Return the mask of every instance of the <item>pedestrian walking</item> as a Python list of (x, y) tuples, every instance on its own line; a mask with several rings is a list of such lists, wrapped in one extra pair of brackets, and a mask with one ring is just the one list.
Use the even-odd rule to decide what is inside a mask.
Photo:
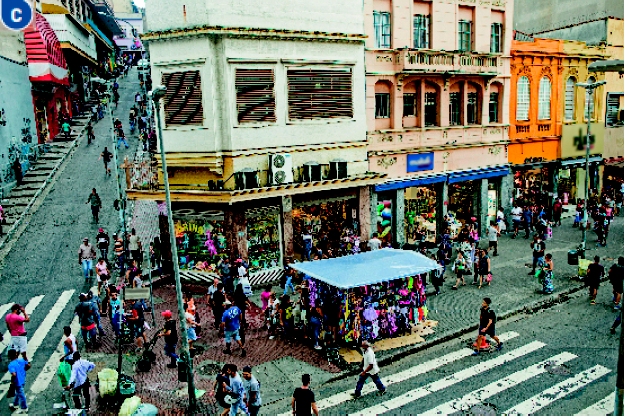
[(71, 326), (65, 326), (63, 330), (64, 337), (63, 341), (64, 353), (63, 357), (61, 357), (60, 362), (64, 361), (71, 365), (74, 361), (74, 354), (78, 351), (76, 337), (72, 333)]
[(110, 243), (110, 239), (107, 233), (105, 233), (103, 228), (99, 228), (98, 233), (96, 237), (96, 243), (99, 250), (100, 250), (101, 256), (104, 260), (108, 260), (108, 251)]
[(296, 292), (292, 282), (292, 280), (294, 275), (294, 271), (292, 268), (288, 268), (286, 275), (285, 273), (284, 291), (283, 295), (287, 295), (288, 291), (288, 288), (290, 288), (292, 293)]
[(532, 224), (533, 218), (532, 211), (530, 207), (526, 207), (523, 211), (522, 218), (523, 223), (525, 232), (525, 239), (529, 239), (530, 236), (530, 232), (532, 228)]
[(8, 405), (11, 410), (15, 410), (19, 404), (20, 409), (13, 414), (28, 414), (28, 409), (24, 389), (26, 372), (31, 366), (25, 358), (20, 358), (18, 353), (15, 349), (10, 349), (8, 355), (10, 362), (8, 366), (8, 370), (11, 375), (11, 383), (15, 390), (15, 396), (13, 402)]
[(98, 295), (94, 295), (91, 290), (87, 292), (87, 300), (93, 304), (95, 309), (95, 315), (94, 319), (100, 336), (101, 337), (105, 335), (105, 333), (101, 325), (101, 311), (102, 305), (100, 297)]
[(213, 308), (212, 300), (215, 293), (218, 289), (218, 286), (220, 282), (218, 278), (214, 278), (213, 283), (209, 288), (208, 290), (207, 297), (207, 303), (209, 307)]
[(532, 271), (527, 274), (530, 275), (535, 275), (536, 271), (536, 267), (538, 263), (544, 259), (545, 251), (546, 246), (539, 235), (535, 234), (533, 237), (533, 241), (530, 244), (533, 254)]
[(495, 334), (496, 314), (490, 307), (492, 302), (490, 298), (487, 297), (483, 299), (481, 307), (478, 336), (476, 342), (476, 351), (472, 354), (476, 356), (480, 354), (480, 347), (485, 339), (486, 335), (489, 336), (497, 342), (497, 351), (503, 348), (503, 344)]
[(221, 324), (224, 311), (224, 304), (226, 300), (225, 296), (223, 283), (217, 283), (217, 289), (214, 293), (211, 298), (213, 313), (215, 321), (214, 324), (215, 329), (219, 329)]
[(85, 204), (90, 204), (93, 218), (96, 224), (99, 220), (99, 212), (101, 205), (101, 200), (98, 194), (97, 193), (95, 188), (93, 188), (91, 193), (88, 198)]
[(304, 251), (304, 258), (308, 261), (310, 261), (310, 258), (312, 249), (313, 241), (313, 237), (311, 233), (309, 228), (306, 228), (305, 233), (302, 234), (302, 239)]
[(246, 400), (245, 390), (241, 378), (237, 372), (237, 366), (230, 363), (226, 371), (229, 378), (229, 385), (227, 389), (228, 394), (233, 402), (231, 405), (229, 413), (230, 416), (236, 416), (240, 410), (245, 413), (243, 414), (249, 415), (249, 412), (245, 404)]
[(262, 405), (260, 391), (261, 384), (255, 377), (252, 373), (252, 368), (249, 366), (245, 366), (242, 371), (243, 379), (243, 386), (245, 390), (245, 405), (247, 406), (248, 412), (250, 416), (257, 416)]
[(120, 333), (121, 313), (121, 302), (118, 298), (118, 294), (116, 290), (115, 291), (111, 291), (110, 295), (109, 306), (109, 312), (111, 321), (111, 325), (115, 333), (116, 337), (119, 337)]
[(111, 170), (108, 165), (111, 162), (113, 154), (105, 147), (103, 152), (101, 154), (99, 159), (102, 159), (104, 164), (105, 170), (105, 174), (111, 174)]
[(522, 217), (523, 211), (521, 207), (520, 207), (516, 204), (515, 203), (511, 211), (513, 225), (514, 235), (510, 238), (515, 239), (518, 235), (518, 234), (522, 221)]
[(131, 321), (137, 350), (141, 348), (146, 341), (145, 334), (145, 318), (144, 314), (145, 310), (143, 300), (139, 299), (136, 299), (133, 304), (131, 310), (131, 315), (128, 319)]
[(94, 139), (95, 141), (95, 137), (92, 124), (90, 120), (89, 120), (87, 125), (86, 128), (87, 136), (88, 140), (87, 144), (90, 144)]
[(541, 268), (538, 275), (538, 280), (542, 287), (542, 292), (546, 294), (551, 294), (554, 290), (553, 284), (552, 282), (554, 266), (552, 259), (552, 254), (548, 253), (550, 254), (546, 254), (544, 262), (539, 262), (537, 266)]
[(231, 405), (225, 401), (226, 393), (230, 383), (228, 374), (227, 373), (228, 368), (228, 364), (226, 364), (217, 375), (212, 391), (208, 394), (211, 396), (214, 396), (218, 404), (224, 409), (220, 416), (225, 416), (229, 413)]
[(361, 391), (367, 378), (371, 377), (377, 388), (380, 395), (385, 395), (386, 389), (379, 377), (378, 373), (380, 371), (376, 360), (372, 345), (367, 340), (363, 340), (361, 344), (364, 351), (361, 370), (355, 391), (352, 395), (355, 399), (361, 397)]
[(489, 286), (491, 282), (492, 278), (491, 273), (491, 267), (490, 258), (487, 254), (487, 250), (480, 250), (479, 253), (480, 253), (478, 263), (479, 284), (478, 288), (480, 289), (485, 282)]
[(241, 310), (237, 307), (232, 305), (232, 303), (227, 299), (224, 304), (226, 309), (222, 318), (221, 328), (224, 332), (226, 348), (223, 352), (224, 354), (231, 355), (231, 344), (232, 340), (237, 342), (241, 350), (241, 357), (246, 357), (246, 351), (239, 335)]
[(312, 338), (313, 348), (317, 350), (321, 350), (322, 348), (318, 343), (321, 330), (323, 326), (323, 318), (322, 304), (317, 300), (314, 307), (310, 308), (310, 327), (312, 334)]
[(62, 123), (61, 128), (61, 130), (64, 135), (64, 139), (67, 141), (69, 141), (71, 134), (72, 130), (68, 120), (66, 120)]
[(468, 273), (467, 268), (467, 264), (462, 251), (458, 251), (456, 259), (453, 265), (453, 271), (457, 274), (456, 284), (452, 288), (452, 290), (457, 290), (461, 280), (462, 286), (466, 286), (463, 276)]
[(618, 257), (618, 263), (612, 266), (609, 271), (609, 279), (613, 287), (613, 295), (614, 309), (618, 310), (621, 309), (620, 303), (623, 291), (624, 281), (624, 257)]
[(142, 244), (140, 238), (136, 233), (135, 227), (131, 229), (131, 234), (128, 238), (128, 247), (132, 256), (132, 259), (136, 261), (139, 268), (141, 267), (143, 258), (142, 248)]
[(113, 233), (112, 238), (114, 242), (114, 247), (116, 259), (116, 265), (120, 272), (120, 275), (123, 275), (125, 271), (125, 257), (124, 253), (123, 240), (115, 233)]
[(88, 238), (84, 238), (82, 243), (79, 248), (79, 263), (82, 267), (85, 279), (87, 282), (93, 273), (93, 261), (96, 257), (96, 253), (94, 248), (89, 242)]
[(165, 350), (165, 355), (171, 357), (171, 362), (166, 366), (169, 368), (176, 368), (177, 364), (178, 356), (175, 351), (176, 351), (176, 345), (178, 341), (176, 322), (172, 318), (172, 314), (170, 310), (166, 310), (161, 313), (165, 320), (164, 326), (162, 330), (158, 335), (158, 337), (164, 337), (165, 343), (164, 352)]
[(283, 339), (291, 343), (293, 332), (294, 322), (293, 309), (294, 309), (289, 295), (284, 295), (281, 297), (280, 304), (278, 310), (280, 324), (282, 328), (283, 332)]
[(367, 244), (370, 252), (371, 251), (372, 251), (380, 249), (382, 243), (380, 239), (379, 241), (378, 234), (379, 233), (373, 233), (373, 237), (369, 240)]
[[(90, 386), (90, 382), (87, 374), (95, 368), (95, 364), (85, 359), (81, 359), (80, 352), (75, 352), (74, 355), (75, 362), (73, 364), (69, 384), (64, 388), (67, 390), (71, 390), (74, 404), (77, 409), (83, 409), (88, 413), (90, 410), (90, 394), (89, 390)], [(84, 407), (81, 405), (81, 394), (84, 398)]]
[(30, 322), (30, 318), (26, 312), (24, 307), (18, 304), (14, 304), (11, 308), (11, 312), (4, 318), (11, 337), (11, 343), (9, 349), (15, 350), (22, 354), (24, 360), (28, 361), (27, 356), (27, 336), (26, 331), (24, 328), (24, 323)]
[(594, 259), (594, 263), (592, 263), (588, 266), (586, 280), (586, 284), (589, 288), (589, 294), (590, 302), (593, 306), (596, 304), (595, 300), (597, 295), (597, 291), (600, 285), (600, 281), (604, 275), (604, 267), (600, 263), (600, 257), (595, 255)]
[(97, 310), (93, 303), (88, 300), (86, 293), (81, 293), (79, 296), (80, 303), (76, 306), (74, 313), (78, 316), (81, 327), (81, 332), (86, 348), (95, 348), (97, 339), (96, 338), (97, 334), (96, 329), (96, 320)]
[(553, 206), (553, 218), (554, 226), (561, 226), (561, 219), (563, 208), (563, 206), (560, 199), (558, 198), (557, 198)]
[(310, 388), (311, 378), (310, 374), (302, 374), (302, 387), (296, 388), (293, 394), (291, 405), (293, 410), (293, 416), (307, 416), (312, 414), (319, 416), (319, 413), (316, 405), (314, 392)]
[(444, 279), (443, 275), (444, 271), (444, 262), (440, 260), (436, 254), (432, 254), (430, 258), (435, 261), (441, 266), (441, 270), (437, 269), (432, 270), (430, 275), (431, 277), (431, 281), (434, 286), (435, 290), (434, 295), (438, 295), (443, 285)]
[(498, 238), (500, 235), (500, 229), (498, 225), (497, 225), (495, 221), (491, 221), (488, 230), (488, 238), (489, 242), (488, 251), (493, 248), (493, 256), (498, 256)]
[[(200, 325), (197, 321), (196, 323), (195, 315), (191, 309), (185, 304), (185, 316), (187, 328), (187, 338), (189, 345), (189, 349), (192, 355), (195, 349), (193, 346), (194, 341), (198, 339), (196, 332), (196, 327), (199, 327)], [(226, 341), (227, 343), (227, 336)]]
[(125, 139), (125, 135), (122, 129), (120, 127), (117, 131), (117, 136), (118, 140), (117, 141), (116, 148), (119, 148), (120, 145), (123, 141), (123, 143), (127, 149), (129, 147)]

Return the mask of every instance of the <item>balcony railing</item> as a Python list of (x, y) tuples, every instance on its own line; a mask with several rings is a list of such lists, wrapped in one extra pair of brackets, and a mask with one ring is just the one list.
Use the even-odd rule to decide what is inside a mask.
[(421, 50), (406, 50), (398, 52), (403, 55), (398, 57), (398, 63), (403, 65), (403, 69), (408, 70), (424, 70), (440, 72), (483, 73), (495, 73), (499, 71), (500, 61), (500, 57), (489, 55), (466, 55), (457, 53), (441, 51)]

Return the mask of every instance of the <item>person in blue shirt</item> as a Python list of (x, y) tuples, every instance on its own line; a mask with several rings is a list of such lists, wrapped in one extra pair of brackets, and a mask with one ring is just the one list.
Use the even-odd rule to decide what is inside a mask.
[(19, 403), (21, 410), (15, 413), (28, 413), (28, 410), (24, 390), (26, 371), (31, 367), (29, 363), (22, 358), (18, 358), (20, 354), (15, 350), (11, 349), (8, 353), (9, 359), (11, 360), (8, 366), (9, 373), (11, 374), (12, 378), (11, 382), (15, 389), (15, 397), (13, 403), (8, 405), (13, 411)]
[(242, 379), (237, 372), (237, 366), (233, 364), (229, 364), (227, 369), (227, 373), (229, 377), (230, 383), (227, 389), (231, 396), (238, 399), (236, 402), (232, 403), (230, 408), (229, 415), (232, 416), (236, 416), (241, 409), (244, 413), (244, 414), (249, 415), (249, 412), (245, 404), (246, 398), (246, 394)]
[(241, 356), (246, 357), (246, 351), (239, 335), (241, 311), (238, 307), (232, 305), (232, 303), (227, 299), (224, 304), (227, 309), (223, 314), (221, 325), (221, 329), (223, 330), (226, 344), (226, 349), (222, 352), (225, 354), (231, 355), (231, 342), (233, 338), (239, 345), (241, 349)]
[(82, 408), (81, 404), (80, 395), (84, 396), (85, 402), (84, 409), (89, 413), (90, 403), (90, 395), (89, 390), (90, 386), (90, 382), (88, 378), (88, 372), (92, 371), (95, 367), (93, 363), (87, 360), (81, 359), (80, 352), (74, 352), (74, 362), (72, 366), (71, 376), (68, 385), (64, 387), (67, 390), (72, 390), (72, 396), (74, 401), (75, 407), (79, 409)]

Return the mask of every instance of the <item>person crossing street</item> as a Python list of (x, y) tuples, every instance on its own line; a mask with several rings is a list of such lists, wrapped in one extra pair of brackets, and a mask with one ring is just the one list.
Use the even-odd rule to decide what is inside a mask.
[(112, 153), (105, 147), (103, 152), (101, 154), (99, 159), (102, 159), (104, 164), (105, 170), (105, 174), (111, 175), (111, 170), (108, 166), (112, 159)]
[(110, 243), (110, 239), (107, 233), (105, 233), (103, 228), (100, 228), (96, 237), (96, 241), (99, 251), (100, 249), (101, 256), (104, 260), (108, 260), (108, 251)]
[(172, 314), (170, 310), (166, 310), (161, 313), (165, 319), (165, 323), (162, 331), (158, 335), (158, 337), (164, 337), (165, 341), (165, 348), (164, 346), (165, 355), (171, 357), (171, 362), (166, 366), (169, 368), (175, 368), (177, 365), (178, 356), (175, 352), (178, 339), (176, 323), (172, 318)]
[(82, 243), (79, 248), (79, 265), (82, 265), (85, 281), (88, 281), (90, 277), (93, 273), (93, 261), (96, 257), (96, 252), (93, 246), (89, 242), (89, 238), (84, 238)]
[(372, 345), (367, 340), (363, 340), (361, 344), (363, 351), (364, 349), (362, 368), (356, 387), (355, 392), (351, 394), (353, 398), (357, 398), (361, 397), (361, 392), (365, 382), (368, 377), (371, 377), (377, 388), (380, 395), (386, 394), (386, 389), (380, 379), (378, 374), (380, 370), (379, 369), (373, 349)]
[[(69, 383), (65, 388), (67, 390), (71, 390), (75, 406), (78, 409), (83, 409), (88, 413), (90, 409), (90, 382), (87, 374), (95, 368), (95, 364), (85, 359), (81, 359), (80, 352), (75, 352), (74, 357), (75, 361), (72, 366), (71, 376)], [(82, 406), (80, 396), (84, 396), (84, 407)]]
[(495, 331), (496, 317), (495, 313), (491, 310), (490, 306), (492, 302), (491, 299), (487, 297), (483, 299), (481, 310), (478, 336), (476, 342), (476, 349), (473, 355), (475, 356), (480, 354), (480, 348), (487, 334), (488, 335), (497, 342), (497, 351), (503, 348), (503, 344), (496, 335)]
[(88, 198), (85, 204), (90, 204), (93, 218), (95, 223), (99, 223), (99, 211), (101, 207), (101, 200), (96, 190), (96, 188), (92, 188), (92, 190), (91, 194), (89, 194)]

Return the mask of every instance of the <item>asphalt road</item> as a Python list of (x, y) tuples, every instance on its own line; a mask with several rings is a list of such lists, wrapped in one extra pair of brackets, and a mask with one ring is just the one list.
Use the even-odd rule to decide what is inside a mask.
[[(110, 234), (119, 227), (119, 217), (112, 205), (116, 195), (114, 177), (105, 175), (103, 163), (97, 160), (106, 145), (112, 152), (111, 121), (108, 114), (95, 125), (96, 141), (89, 145), (83, 140), (43, 196), (40, 206), (28, 219), (28, 225), (4, 259), (0, 275), (0, 309), (3, 318), (5, 311), (15, 302), (32, 309), (31, 322), (25, 324), (29, 342), (28, 349), (32, 367), (28, 372), (25, 390), (31, 414), (52, 414), (52, 403), (60, 401), (60, 389), (56, 373), (59, 361), (50, 359), (61, 341), (63, 327), (72, 321), (74, 308), (78, 301), (78, 294), (87, 291), (96, 283), (94, 279), (86, 284), (78, 260), (78, 249), (84, 237), (89, 237), (92, 243), (100, 226)], [(131, 155), (137, 145), (138, 137), (129, 135), (128, 114), (135, 94), (140, 88), (135, 68), (126, 78), (119, 81), (120, 101), (116, 113), (123, 123), (130, 149), (120, 148), (120, 158)], [(3, 355), (0, 365), (0, 376), (5, 375), (0, 381), (0, 414), (8, 413), (8, 402), (5, 396), (10, 381), (5, 373), (7, 368), (6, 347), (10, 340), (6, 335), (1, 348)], [(85, 203), (89, 194), (95, 186), (102, 200), (99, 225), (93, 222), (90, 207)]]

